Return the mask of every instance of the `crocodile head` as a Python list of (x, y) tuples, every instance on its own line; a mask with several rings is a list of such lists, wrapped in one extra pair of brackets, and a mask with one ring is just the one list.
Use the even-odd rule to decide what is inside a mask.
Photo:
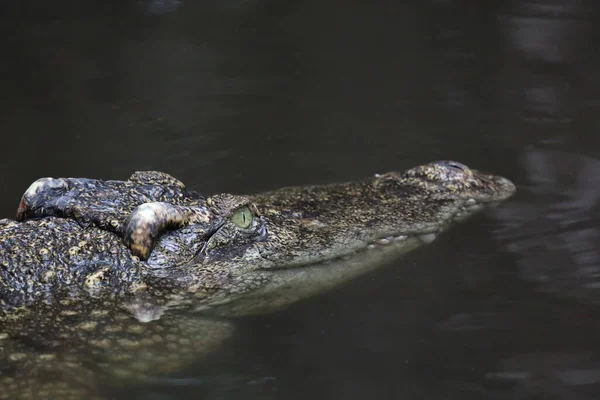
[[(217, 297), (228, 303), (243, 294), (251, 293), (263, 310), (266, 302), (281, 303), (334, 285), (366, 271), (405, 252), (432, 241), (455, 221), (462, 220), (486, 205), (495, 204), (511, 196), (515, 190), (514, 184), (504, 178), (483, 173), (456, 162), (439, 161), (414, 168), (402, 173), (392, 172), (361, 181), (329, 185), (284, 188), (276, 191), (247, 196), (250, 202), (246, 218), (260, 222), (251, 226), (267, 231), (259, 241), (246, 241), (239, 243), (222, 236), (198, 264), (183, 267), (177, 273), (185, 272), (180, 282), (185, 282), (188, 291), (220, 289)], [(283, 286), (288, 289), (283, 297), (278, 289)]]

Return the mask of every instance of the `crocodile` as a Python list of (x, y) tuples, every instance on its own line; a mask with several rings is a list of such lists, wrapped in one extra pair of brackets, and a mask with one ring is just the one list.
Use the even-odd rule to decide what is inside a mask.
[(400, 172), (392, 172), (353, 182), (315, 186), (292, 187), (251, 195), (218, 194), (207, 198), (186, 190), (182, 183), (163, 173), (139, 173), (124, 181), (43, 178), (28, 189), (19, 205), (16, 221), (0, 220), (0, 398), (14, 399), (45, 398), (60, 399), (103, 398), (105, 386), (145, 382), (170, 373), (215, 350), (234, 331), (233, 317), (273, 311), (362, 275), (421, 245), (430, 243), (442, 232), (485, 206), (499, 203), (514, 194), (515, 186), (503, 177), (485, 174), (453, 161), (438, 161)]

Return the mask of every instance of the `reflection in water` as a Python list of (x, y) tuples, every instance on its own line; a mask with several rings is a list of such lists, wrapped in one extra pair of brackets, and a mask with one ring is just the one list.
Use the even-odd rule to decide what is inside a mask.
[[(520, 203), (516, 201), (499, 211), (500, 218), (509, 226), (500, 234), (510, 237), (509, 249), (519, 255), (519, 263), (522, 276), (540, 283), (541, 290), (590, 299), (593, 303), (600, 302), (600, 297), (594, 289), (600, 286), (600, 251), (597, 246), (600, 236), (595, 219), (600, 192), (596, 177), (600, 167), (600, 161), (594, 158), (563, 152), (547, 150), (536, 145), (525, 150), (522, 159), (529, 183), (521, 188)], [(499, 14), (500, 25), (511, 50), (515, 51), (521, 64), (526, 67), (525, 80), (518, 80), (515, 99), (520, 98), (525, 114), (543, 116), (535, 119), (525, 118), (526, 126), (533, 127), (541, 123), (547, 136), (542, 139), (550, 149), (558, 144), (571, 146), (576, 138), (572, 135), (577, 132), (571, 124), (566, 131), (564, 122), (572, 122), (579, 112), (574, 107), (574, 93), (581, 97), (581, 87), (573, 87), (575, 73), (590, 39), (591, 27), (584, 18), (590, 10), (583, 7), (585, 2), (526, 1), (514, 2), (510, 13)]]
[[(586, 304), (600, 305), (600, 229), (597, 216), (600, 205), (600, 186), (597, 178), (600, 173), (600, 160), (568, 153), (529, 148), (525, 153), (523, 162), (527, 175), (527, 185), (520, 185), (519, 197), (494, 213), (504, 226), (496, 232), (496, 237), (505, 242), (508, 250), (515, 255), (520, 278), (535, 283), (535, 290)], [(495, 371), (487, 374), (487, 378), (493, 381), (511, 381), (518, 384), (511, 395), (526, 399), (530, 396), (548, 396), (559, 399), (593, 399), (600, 390), (600, 360), (597, 353), (561, 353), (565, 348), (578, 352), (582, 345), (571, 334), (566, 332), (563, 345), (554, 352), (523, 354), (502, 360)], [(575, 335), (582, 335), (586, 343), (589, 339), (586, 330), (593, 332), (597, 329), (594, 323), (588, 328), (584, 320), (598, 314), (597, 308), (586, 312), (576, 305), (565, 313), (558, 306), (554, 311), (549, 301), (547, 309), (537, 310), (543, 315), (548, 315), (548, 319), (540, 326), (531, 325), (542, 334), (560, 337), (554, 324), (564, 324), (565, 330), (584, 330)]]
[[(600, 170), (600, 160), (568, 152), (545, 149), (537, 146), (528, 146), (521, 157), (525, 184), (520, 186), (519, 197), (505, 207), (498, 209), (496, 215), (504, 226), (496, 232), (497, 237), (505, 242), (508, 250), (515, 254), (520, 278), (534, 283), (538, 291), (600, 306), (600, 250), (598, 246), (600, 235), (596, 217), (600, 196), (600, 188), (595, 177)], [(577, 119), (581, 79), (577, 78), (578, 57), (589, 39), (589, 26), (581, 22), (582, 12), (575, 2), (565, 5), (547, 2), (519, 2), (515, 7), (519, 12), (512, 16), (504, 16), (499, 19), (507, 40), (522, 62), (517, 70), (525, 66), (523, 77), (513, 88), (516, 92), (510, 98), (516, 101), (524, 122), (534, 132), (540, 127), (541, 142), (550, 147), (561, 144), (571, 147), (578, 139), (572, 135), (573, 127), (565, 131)], [(559, 346), (536, 346), (541, 351), (532, 353), (533, 346), (517, 355), (502, 359), (486, 376), (491, 384), (510, 384), (507, 398), (516, 399), (547, 398), (571, 400), (596, 398), (600, 387), (600, 363), (595, 353), (580, 353), (581, 347), (569, 329), (593, 329), (578, 321), (586, 312), (572, 310), (566, 313), (549, 305), (531, 316), (538, 323), (518, 324), (518, 315), (510, 316), (506, 322), (520, 329), (527, 327), (540, 335), (548, 335), (563, 343)], [(554, 324), (565, 324), (565, 331), (556, 328)], [(583, 341), (588, 342), (587, 334), (581, 333)]]
[[(598, 398), (600, 390), (600, 360), (596, 351), (581, 351), (596, 341), (587, 335), (597, 330), (596, 323), (585, 321), (598, 313), (596, 306), (600, 305), (600, 230), (597, 217), (600, 204), (600, 188), (597, 177), (600, 170), (600, 160), (564, 150), (570, 148), (580, 149), (582, 143), (591, 141), (575, 128), (581, 122), (585, 81), (589, 80), (583, 60), (592, 40), (590, 23), (585, 20), (590, 10), (583, 8), (583, 2), (515, 1), (510, 11), (500, 15), (498, 20), (509, 51), (516, 54), (516, 62), (509, 69), (515, 76), (510, 85), (512, 93), (506, 98), (521, 116), (524, 137), (530, 140), (537, 135), (541, 144), (529, 142), (520, 159), (525, 174), (518, 197), (505, 207), (499, 208), (495, 214), (504, 227), (495, 232), (497, 238), (504, 242), (508, 251), (515, 254), (519, 277), (534, 284), (535, 290), (582, 304), (566, 307), (548, 299), (542, 308), (529, 301), (519, 306), (532, 308), (530, 312), (517, 309), (504, 316), (505, 324), (514, 326), (519, 332), (525, 330), (536, 333), (540, 341), (508, 356), (500, 356), (501, 361), (487, 373), (488, 387), (502, 386), (510, 399), (530, 399), (545, 398), (569, 400)], [(523, 323), (521, 314), (529, 315), (533, 322)], [(518, 341), (519, 334), (515, 332), (508, 337)], [(584, 304), (592, 304), (594, 308), (588, 309)]]
[[(589, 49), (592, 38), (591, 24), (585, 19), (588, 11), (577, 1), (562, 2), (548, 1), (513, 1), (509, 9), (498, 14), (498, 26), (502, 34), (507, 53), (514, 57), (508, 57), (503, 65), (507, 73), (515, 75), (507, 78), (509, 93), (507, 99), (521, 116), (525, 124), (542, 125), (549, 130), (541, 140), (547, 143), (565, 140), (556, 136), (553, 130), (575, 121), (585, 78), (580, 75), (587, 72), (581, 69), (582, 60)], [(564, 132), (560, 132), (558, 136), (564, 136)]]
[(539, 290), (550, 292), (563, 296), (571, 296), (600, 305), (600, 230), (598, 226), (597, 213), (600, 206), (600, 186), (597, 178), (600, 173), (600, 160), (566, 153), (554, 152), (531, 149), (525, 155), (525, 164), (529, 176), (530, 186), (520, 188), (522, 201), (513, 201), (509, 205), (498, 210), (498, 215), (508, 227), (498, 232), (499, 237), (509, 239), (508, 249), (518, 255), (518, 263), (522, 278), (537, 282)]
[(487, 374), (488, 379), (496, 381), (516, 381), (520, 384), (511, 392), (510, 398), (516, 400), (520, 399), (543, 398), (573, 400), (591, 400), (597, 398), (597, 394), (600, 389), (600, 360), (594, 354), (564, 353), (553, 352), (555, 353), (544, 353), (524, 354), (504, 360), (499, 364), (497, 372)]

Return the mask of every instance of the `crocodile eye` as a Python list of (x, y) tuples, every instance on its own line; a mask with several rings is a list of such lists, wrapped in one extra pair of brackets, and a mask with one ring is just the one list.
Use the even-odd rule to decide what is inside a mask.
[(249, 228), (253, 220), (253, 214), (248, 206), (243, 206), (235, 211), (231, 217), (231, 221), (237, 226), (244, 229)]

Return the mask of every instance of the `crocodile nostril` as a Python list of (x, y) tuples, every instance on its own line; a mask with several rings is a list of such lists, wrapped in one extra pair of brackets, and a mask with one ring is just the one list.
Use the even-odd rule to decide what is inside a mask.
[(456, 162), (449, 161), (444, 163), (446, 166), (456, 170), (462, 171), (464, 172), (466, 168), (466, 166)]
[(466, 173), (469, 169), (467, 166), (461, 163), (449, 160), (445, 160), (443, 161), (438, 161), (433, 164), (435, 164), (439, 166), (447, 168), (452, 170), (464, 172)]

